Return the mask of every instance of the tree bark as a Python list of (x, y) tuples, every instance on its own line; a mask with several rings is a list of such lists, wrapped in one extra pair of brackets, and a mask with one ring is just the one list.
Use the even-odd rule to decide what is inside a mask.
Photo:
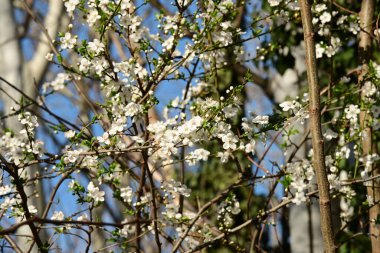
[[(22, 78), (22, 63), (19, 44), (18, 42), (16, 30), (16, 25), (14, 21), (12, 4), (10, 0), (6, 0), (2, 2), (0, 10), (0, 72), (0, 76), (21, 89)], [(0, 82), (0, 86), (4, 91), (0, 91), (3, 104), (3, 111), (4, 115), (8, 115), (12, 113), (10, 109), (11, 106), (15, 106), (15, 101), (20, 102), (21, 95), (12, 88), (3, 82)], [(17, 132), (21, 130), (21, 126), (18, 121), (17, 116), (9, 117), (4, 121), (6, 127), (10, 128), (14, 131)]]
[[(365, 76), (368, 72), (368, 65), (372, 56), (372, 39), (371, 37), (373, 25), (373, 20), (375, 5), (375, 0), (363, 0), (361, 4), (360, 19), (360, 24), (361, 30), (359, 36), (359, 46), (358, 53), (359, 63), (362, 67), (362, 71), (360, 74), (358, 79), (360, 87), (365, 83)], [(369, 227), (372, 250), (373, 253), (380, 253), (380, 233), (375, 221), (380, 213), (380, 206), (378, 203), (380, 200), (380, 186), (378, 180), (373, 180), (367, 184), (367, 194), (373, 198), (375, 205), (369, 209), (370, 229)], [(362, 131), (362, 156), (364, 163), (367, 156), (376, 153), (376, 148), (373, 144), (372, 135), (372, 129), (369, 124), (371, 122), (372, 118), (367, 109), (365, 108), (360, 111), (360, 124)], [(375, 164), (371, 169), (372, 176), (376, 176), (380, 174), (379, 169)], [(361, 92), (362, 100), (365, 100), (365, 93)]]
[[(2, 4), (0, 10), (0, 65), (0, 76), (16, 86), (17, 88), (22, 89), (22, 57), (16, 31), (16, 26), (13, 15), (13, 7), (10, 0), (2, 1)], [(3, 111), (4, 115), (8, 115), (12, 113), (11, 106), (17, 107), (15, 102), (20, 102), (21, 94), (5, 83), (0, 81), (0, 87), (2, 88), (1, 97), (3, 104)], [(18, 121), (17, 116), (9, 117), (4, 120), (5, 127), (9, 128), (17, 134), (21, 129), (21, 125)], [(31, 242), (28, 237), (20, 236), (15, 239), (18, 246), (22, 252), (26, 252), (29, 248)], [(33, 236), (28, 226), (25, 226), (19, 229), (18, 233), (24, 235)]]
[[(43, 30), (39, 33), (38, 44), (36, 48), (32, 59), (25, 64), (23, 75), (23, 81), (24, 87), (23, 91), (31, 97), (34, 98), (36, 97), (38, 87), (34, 87), (34, 81), (38, 86), (43, 81), (47, 70), (50, 64), (50, 62), (45, 59), (46, 54), (52, 51), (47, 36), (48, 34), (51, 39), (55, 39), (60, 27), (65, 27), (61, 25), (63, 18), (64, 8), (62, 0), (49, 0), (49, 9), (45, 17), (44, 22), (44, 26), (46, 30), (46, 34)], [(69, 23), (67, 21), (62, 23)]]
[[(38, 88), (35, 84), (39, 85), (44, 78), (49, 62), (45, 59), (45, 55), (51, 50), (47, 42), (46, 35), (41, 31), (36, 50), (31, 60), (27, 62), (23, 59), (23, 54), (21, 49), (20, 42), (17, 32), (17, 24), (14, 18), (14, 8), (11, 0), (6, 0), (1, 4), (0, 12), (0, 76), (11, 83), (17, 88), (33, 99), (36, 99)], [(49, 0), (49, 9), (45, 16), (44, 24), (50, 37), (55, 38), (63, 12), (63, 2), (60, 0)], [(8, 115), (12, 113), (11, 107), (17, 107), (15, 103), (20, 102), (22, 94), (3, 82), (0, 85), (5, 92), (0, 92), (0, 94), (3, 104), (3, 111), (4, 115)], [(24, 190), (29, 198), (28, 203), (34, 205), (41, 212), (44, 208), (44, 195), (42, 183), (35, 186), (25, 185)], [(15, 244), (24, 252), (36, 252), (38, 248), (31, 246), (35, 244), (28, 237), (22, 236), (18, 236)], [(17, 135), (22, 128), (16, 116), (6, 118), (4, 122), (6, 127), (10, 128)], [(23, 235), (32, 235), (29, 229), (26, 225), (18, 229), (18, 234)], [(39, 168), (31, 167), (26, 170), (23, 176), (29, 175), (33, 176)], [(44, 230), (39, 232), (39, 235), (43, 240), (47, 238)]]
[(320, 101), (320, 91), (318, 81), (314, 36), (312, 22), (311, 6), (309, 1), (305, 0), (300, 1), (302, 23), (304, 34), (306, 57), (307, 75), (308, 79), (309, 95), (310, 100), (309, 104), (310, 118), (310, 126), (312, 138), (313, 156), (313, 165), (316, 173), (318, 190), (319, 190), (319, 201), (321, 216), (321, 227), (325, 251), (331, 253), (336, 251), (333, 229), (331, 209), (331, 203), (329, 191), (329, 186), (325, 164), (324, 147), (324, 143), (321, 128)]

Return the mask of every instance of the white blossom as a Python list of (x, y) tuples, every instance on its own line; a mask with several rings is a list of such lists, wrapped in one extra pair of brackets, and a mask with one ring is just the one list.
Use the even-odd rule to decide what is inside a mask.
[(358, 114), (360, 113), (360, 109), (359, 109), (358, 105), (349, 104), (344, 110), (345, 111), (345, 115), (346, 119), (350, 120), (353, 123), (357, 122), (358, 118)]
[(306, 197), (304, 192), (296, 192), (294, 198), (293, 197), (292, 202), (296, 204), (297, 205), (299, 205), (306, 202)]
[(1, 202), (0, 208), (4, 211), (5, 211), (9, 208), (16, 204), (16, 199), (14, 198), (9, 198), (7, 195), (4, 200), (2, 204)]
[(67, 1), (66, 1), (64, 5), (65, 5), (66, 9), (70, 16), (71, 16), (74, 11), (76, 7), (80, 2), (79, 0), (69, 0)]
[(130, 117), (131, 117), (138, 115), (141, 111), (142, 113), (142, 109), (141, 105), (137, 104), (133, 102), (129, 103), (128, 103), (125, 108), (125, 116)]
[(8, 185), (4, 185), (6, 186), (1, 186), (0, 189), (0, 196), (6, 195), (7, 194), (11, 192), (12, 190), (12, 188)]
[(79, 71), (84, 72), (82, 73), (87, 73), (89, 70), (91, 65), (91, 61), (87, 60), (89, 59), (83, 58), (82, 58), (79, 64)]
[(326, 11), (327, 12), (323, 12), (323, 14), (319, 17), (322, 24), (323, 24), (327, 23), (331, 21), (331, 15), (330, 13)]
[(71, 49), (75, 46), (76, 42), (77, 41), (76, 36), (72, 36), (71, 33), (67, 32), (66, 32), (64, 36), (60, 38), (61, 46), (62, 49)]
[(321, 43), (316, 43), (316, 58), (322, 58), (323, 54), (325, 51), (325, 47), (322, 46)]
[(52, 61), (54, 56), (54, 54), (52, 53), (47, 53), (45, 57), (46, 60), (48, 61)]
[(105, 47), (103, 43), (97, 39), (94, 39), (94, 41), (88, 43), (88, 49), (90, 53), (95, 53), (93, 54), (98, 55), (104, 51), (104, 47)]
[(105, 191), (100, 191), (99, 188), (94, 186), (93, 182), (90, 182), (87, 187), (88, 192), (88, 196), (93, 199), (96, 203), (105, 201), (104, 200)]
[(74, 137), (76, 133), (74, 130), (68, 130), (70, 131), (66, 131), (64, 134), (65, 137), (69, 139)]
[(230, 149), (232, 150), (236, 150), (237, 146), (238, 138), (231, 133), (227, 133), (227, 134), (222, 135), (223, 148), (226, 150)]
[(293, 100), (294, 101), (286, 101), (278, 105), (283, 108), (281, 109), (286, 112), (286, 111), (298, 109), (300, 106), (301, 105), (297, 102)]
[(278, 6), (280, 4), (281, 0), (268, 0), (269, 5), (272, 7)]
[(129, 187), (121, 188), (120, 191), (120, 195), (123, 199), (126, 202), (130, 204), (132, 203), (133, 193), (133, 192), (132, 188), (128, 186)]
[(338, 133), (337, 133), (333, 131), (329, 128), (328, 128), (323, 135), (326, 139), (327, 140), (329, 141), (333, 139), (338, 137)]
[(374, 95), (377, 91), (376, 87), (372, 82), (368, 81), (366, 81), (363, 86), (362, 89), (363, 94), (367, 97), (370, 97)]
[(93, 9), (92, 11), (91, 9), (87, 15), (87, 19), (86, 20), (90, 27), (95, 25), (96, 21), (100, 19), (101, 19), (101, 17), (96, 9)]
[(315, 7), (315, 11), (320, 13), (321, 12), (327, 9), (327, 6), (324, 4), (317, 4)]
[[(129, 225), (124, 225), (122, 229), (120, 231), (120, 235), (124, 237), (130, 237), (128, 236), (134, 235), (134, 234), (136, 230), (136, 226), (132, 224), (127, 224)], [(126, 219), (121, 223), (125, 223), (129, 221)]]
[(64, 220), (65, 217), (63, 212), (61, 211), (54, 211), (53, 216), (52, 214), (51, 220), (56, 220), (61, 221), (59, 220)]
[(88, 217), (86, 213), (85, 213), (81, 215), (77, 218), (77, 221), (84, 221), (88, 219)]
[(367, 199), (367, 202), (369, 206), (373, 206), (374, 204), (374, 198), (372, 196), (368, 195), (366, 195)]
[(194, 157), (196, 157), (198, 161), (199, 160), (207, 161), (208, 157), (210, 154), (210, 152), (204, 149), (198, 149), (193, 152)]
[(162, 45), (163, 49), (163, 52), (170, 50), (173, 46), (174, 44), (174, 40), (175, 40), (174, 36), (171, 36), (165, 40)]
[(97, 139), (99, 142), (99, 143), (103, 143), (107, 145), (111, 144), (110, 143), (110, 141), (109, 137), (110, 137), (108, 132), (104, 132), (102, 136), (98, 136)]
[(246, 153), (250, 154), (250, 153), (254, 154), (255, 152), (256, 141), (255, 140), (251, 140), (250, 142), (246, 144), (244, 149)]
[(269, 122), (269, 116), (256, 116), (253, 120), (252, 118), (252, 122), (255, 123), (262, 125), (268, 124)]
[(28, 205), (28, 207), (29, 213), (34, 214), (36, 214), (38, 212), (37, 208), (33, 205)]

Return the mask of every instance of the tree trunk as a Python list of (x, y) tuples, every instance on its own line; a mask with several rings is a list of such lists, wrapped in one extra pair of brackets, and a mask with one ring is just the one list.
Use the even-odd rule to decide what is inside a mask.
[[(24, 60), (17, 32), (17, 24), (14, 18), (14, 10), (11, 0), (6, 0), (2, 2), (0, 10), (0, 76), (33, 99), (37, 96), (38, 87), (34, 85), (39, 85), (43, 79), (49, 63), (45, 58), (46, 54), (51, 51), (45, 33), (41, 31), (38, 41), (37, 48), (32, 58), (28, 63)], [(59, 0), (49, 0), (49, 10), (46, 14), (44, 22), (50, 37), (55, 38), (57, 33), (63, 8), (63, 3)], [(18, 107), (16, 104), (21, 101), (22, 94), (3, 82), (0, 86), (3, 90), (0, 94), (3, 105), (3, 111), (4, 115), (8, 115), (12, 113), (11, 107)], [(36, 186), (24, 186), (25, 193), (29, 196), (28, 205), (34, 205), (41, 214), (45, 206), (43, 187), (41, 183)], [(18, 121), (17, 116), (6, 118), (4, 122), (6, 127), (11, 129), (17, 136), (22, 127)], [(29, 251), (33, 243), (28, 237), (22, 236), (18, 236), (16, 244), (23, 253)], [(22, 177), (29, 177), (34, 175), (39, 168), (34, 167), (25, 169)], [(18, 229), (18, 234), (22, 235), (33, 236), (27, 226), (23, 226)], [(47, 240), (44, 231), (40, 231), (40, 237)], [(37, 248), (33, 247), (31, 252), (36, 252)]]
[[(10, 0), (4, 0), (0, 9), (0, 66), (0, 76), (21, 90), (22, 88), (22, 57), (16, 31), (16, 25), (14, 21), (12, 4)], [(11, 106), (17, 108), (16, 103), (20, 102), (21, 94), (5, 83), (1, 81), (1, 87), (3, 90), (1, 96), (3, 104), (3, 111), (4, 115), (9, 115), (12, 113)], [(9, 128), (17, 134), (21, 129), (21, 125), (18, 121), (17, 116), (7, 117), (4, 121), (5, 127)], [(17, 237), (17, 244), (22, 252), (26, 252), (31, 244), (31, 240), (24, 236)], [(23, 226), (18, 230), (18, 234), (22, 235), (33, 236), (28, 226)]]
[(308, 80), (310, 103), (309, 107), (310, 115), (310, 126), (312, 138), (313, 156), (313, 164), (316, 174), (319, 193), (319, 201), (321, 216), (321, 227), (325, 250), (325, 252), (332, 253), (336, 250), (334, 241), (333, 226), (332, 222), (331, 205), (329, 190), (329, 185), (325, 164), (324, 148), (323, 143), (324, 143), (321, 128), (320, 101), (320, 91), (318, 81), (314, 36), (312, 22), (311, 6), (309, 0), (301, 0), (300, 2), (302, 23), (304, 34), (306, 57), (307, 74)]
[[(373, 25), (373, 20), (375, 5), (375, 0), (363, 0), (361, 4), (360, 19), (360, 26), (361, 28), (359, 38), (359, 63), (362, 67), (362, 71), (359, 76), (359, 82), (360, 88), (365, 82), (365, 76), (368, 71), (368, 65), (371, 59), (372, 39), (371, 37)], [(367, 194), (373, 198), (375, 205), (369, 209), (370, 229), (370, 234), (372, 250), (373, 253), (380, 253), (380, 234), (378, 226), (375, 221), (380, 213), (380, 204), (378, 203), (380, 200), (380, 186), (377, 179), (367, 183)], [(376, 153), (376, 148), (373, 144), (372, 135), (372, 129), (369, 125), (371, 121), (371, 116), (366, 108), (363, 108), (360, 113), (360, 124), (362, 131), (362, 156), (364, 163), (368, 156)], [(370, 170), (372, 172), (372, 176), (376, 176), (380, 174), (379, 169), (375, 164)], [(362, 99), (365, 100), (365, 95), (362, 91)]]

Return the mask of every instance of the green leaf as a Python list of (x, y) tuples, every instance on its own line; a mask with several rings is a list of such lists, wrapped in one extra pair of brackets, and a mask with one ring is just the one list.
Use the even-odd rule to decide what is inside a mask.
[(282, 180), (278, 181), (286, 188), (288, 188), (290, 185), (292, 181), (291, 177), (289, 175), (285, 175)]

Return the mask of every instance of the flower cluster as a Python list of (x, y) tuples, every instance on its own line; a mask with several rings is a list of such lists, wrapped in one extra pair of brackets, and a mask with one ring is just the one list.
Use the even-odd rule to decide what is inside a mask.
[[(163, 239), (173, 246), (172, 252), (202, 249), (222, 238), (221, 244), (236, 245), (231, 231), (244, 234), (243, 229), (232, 230), (236, 222), (256, 214), (258, 223), (267, 224), (266, 216), (245, 208), (244, 199), (260, 187), (268, 186), (273, 194), (280, 181), (286, 190), (279, 208), (287, 204), (302, 205), (310, 201), (309, 197), (316, 188), (316, 173), (312, 164), (314, 157), (309, 134), (323, 130), (323, 138), (317, 142), (325, 148), (324, 161), (331, 194), (340, 198), (340, 216), (344, 224), (350, 222), (358, 209), (355, 205), (357, 196), (356, 188), (377, 185), (375, 168), (380, 156), (363, 144), (368, 139), (375, 144), (380, 136), (376, 130), (380, 129), (380, 65), (370, 62), (364, 66), (353, 66), (354, 70), (341, 77), (342, 66), (351, 66), (349, 62), (341, 63), (340, 56), (355, 40), (361, 28), (358, 16), (340, 11), (324, 0), (312, 5), (316, 55), (322, 66), (329, 66), (329, 71), (320, 71), (321, 106), (309, 112), (309, 95), (296, 96), (306, 88), (305, 44), (298, 39), (302, 33), (299, 21), (299, 6), (296, 0), (269, 0), (262, 8), (269, 8), (269, 17), (241, 16), (246, 8), (244, 1), (220, 0), (189, 1), (179, 0), (169, 4), (156, 1), (64, 0), (62, 5), (71, 23), (51, 42), (54, 50), (44, 53), (49, 64), (56, 64), (55, 75), (42, 78), (37, 101), (24, 94), (10, 115), (1, 115), (10, 129), (1, 130), (0, 141), (1, 174), (0, 189), (2, 219), (15, 224), (37, 216), (36, 221), (27, 221), (34, 239), (47, 219), (52, 224), (62, 224), (63, 230), (54, 225), (53, 237), (78, 224), (79, 236), (88, 235), (83, 241), (90, 242), (97, 230), (105, 232), (104, 249), (115, 246), (116, 251), (143, 250), (145, 240), (155, 239), (154, 251), (161, 251)], [(252, 111), (246, 112), (252, 82), (271, 90), (276, 105), (270, 111), (254, 102)], [(46, 210), (38, 210), (34, 199), (40, 198), (40, 185), (51, 179), (53, 188)], [(58, 195), (63, 184), (72, 194), (68, 200), (79, 204), (69, 208), (58, 206), (63, 197)], [(322, 129), (317, 129), (307, 121), (315, 113), (321, 114)], [(268, 68), (277, 68), (271, 85), (266, 84), (271, 75), (256, 76)], [(250, 51), (252, 41), (271, 32), (254, 51)], [(366, 200), (370, 207), (379, 201), (368, 194)], [(269, 200), (254, 205), (269, 211)], [(57, 108), (55, 102), (62, 100), (69, 109)], [(50, 240), (47, 245), (51, 248), (60, 240)], [(357, 187), (350, 185), (360, 180), (365, 181)], [(156, 14), (145, 18), (143, 13)], [(203, 175), (211, 176), (209, 182)]]
[(287, 172), (291, 180), (290, 187), (290, 192), (294, 191), (294, 197), (290, 200), (297, 205), (299, 205), (307, 201), (306, 193), (313, 190), (315, 181), (315, 175), (314, 170), (312, 166), (308, 160), (304, 160), (298, 162), (288, 163), (286, 169)]
[(228, 228), (232, 226), (234, 221), (233, 216), (239, 214), (241, 210), (240, 205), (236, 198), (237, 197), (233, 194), (232, 194), (222, 202), (218, 207), (218, 214), (217, 219), (220, 223), (220, 226), (219, 224), (221, 230)]

